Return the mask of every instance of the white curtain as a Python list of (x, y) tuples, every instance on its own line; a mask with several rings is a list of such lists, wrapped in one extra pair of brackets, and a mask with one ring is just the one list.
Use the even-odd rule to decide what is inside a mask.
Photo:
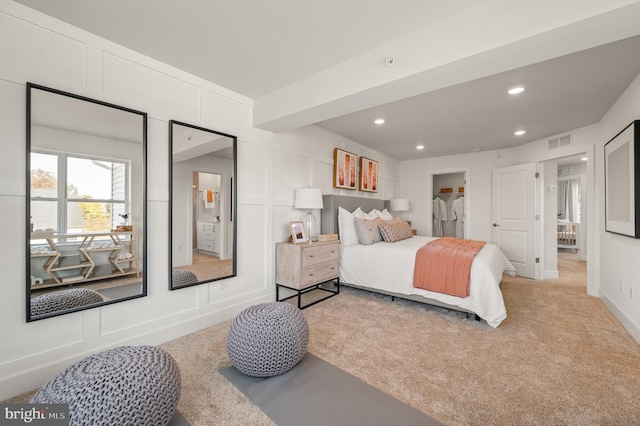
[(558, 219), (562, 219), (571, 222), (580, 222), (580, 181), (579, 177), (574, 179), (564, 180), (558, 182)]

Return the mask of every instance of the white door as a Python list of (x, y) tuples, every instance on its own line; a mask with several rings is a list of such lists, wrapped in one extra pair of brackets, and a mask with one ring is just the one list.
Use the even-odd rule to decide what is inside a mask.
[(539, 279), (538, 264), (536, 260), (536, 216), (537, 212), (536, 201), (536, 163), (519, 165), (492, 170), (492, 223), (493, 227), (492, 240), (503, 252), (515, 267), (517, 275), (535, 279)]

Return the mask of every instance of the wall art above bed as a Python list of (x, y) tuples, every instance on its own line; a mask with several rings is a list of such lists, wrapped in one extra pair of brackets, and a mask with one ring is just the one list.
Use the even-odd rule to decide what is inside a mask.
[(607, 232), (615, 233), (635, 238), (640, 238), (640, 211), (639, 207), (640, 193), (640, 173), (637, 173), (637, 169), (640, 165), (640, 120), (636, 120), (629, 125), (608, 142), (605, 145), (605, 228)]
[(333, 187), (338, 188), (356, 190), (357, 188), (356, 181), (357, 177), (356, 170), (358, 157), (356, 155), (338, 148), (334, 148), (334, 166)]
[(378, 162), (365, 157), (360, 157), (359, 190), (367, 192), (377, 192), (378, 184)]

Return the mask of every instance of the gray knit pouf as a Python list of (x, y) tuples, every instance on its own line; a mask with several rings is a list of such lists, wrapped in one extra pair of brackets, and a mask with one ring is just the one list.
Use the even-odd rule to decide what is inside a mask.
[(39, 404), (69, 404), (70, 412), (70, 425), (103, 425), (107, 426), (120, 425), (152, 426), (168, 424), (174, 414), (180, 396), (181, 380), (179, 367), (171, 355), (163, 349), (152, 346), (124, 346), (92, 355), (74, 364), (48, 382), (31, 398), (30, 403)]
[(174, 269), (172, 272), (172, 280), (171, 284), (173, 289), (184, 287), (189, 285), (198, 283), (198, 279), (195, 273), (191, 272), (193, 271), (178, 269)]
[(239, 313), (232, 323), (228, 333), (226, 342), (227, 352), (234, 366), (241, 372), (249, 376), (258, 377), (268, 377), (281, 374), (291, 369), (302, 359), (306, 352), (309, 340), (309, 328), (307, 320), (300, 309), (288, 303), (280, 302), (273, 302), (259, 304), (248, 308)]
[(50, 313), (103, 302), (104, 300), (101, 294), (89, 288), (72, 288), (48, 293), (32, 298), (30, 302), (31, 316), (43, 315)]

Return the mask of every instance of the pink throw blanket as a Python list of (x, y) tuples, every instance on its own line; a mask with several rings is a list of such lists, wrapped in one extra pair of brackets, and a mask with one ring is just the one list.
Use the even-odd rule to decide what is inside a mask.
[(474, 259), (479, 250), (484, 246), (486, 242), (450, 237), (443, 237), (424, 245), (417, 251), (414, 270), (414, 287), (460, 297), (468, 297), (470, 288), (470, 270)]

